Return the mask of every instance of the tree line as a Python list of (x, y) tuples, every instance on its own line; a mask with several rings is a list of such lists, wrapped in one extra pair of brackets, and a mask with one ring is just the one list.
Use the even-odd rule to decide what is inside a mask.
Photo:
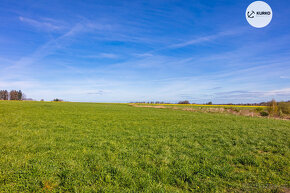
[(16, 91), (18, 90), (12, 90), (9, 92), (6, 90), (0, 90), (0, 100), (22, 100), (24, 99), (24, 95), (22, 91), (20, 90)]
[[(253, 103), (214, 103), (210, 101), (211, 102), (204, 103), (202, 104), (209, 105), (233, 105), (250, 106), (269, 106), (272, 101), (267, 102)], [(134, 102), (129, 102), (132, 103), (149, 104), (199, 104), (197, 103), (189, 103), (191, 102), (187, 100), (183, 100), (176, 103), (165, 102), (161, 101), (154, 101), (148, 102), (144, 101)], [(289, 104), (290, 102), (290, 100), (286, 101), (276, 102), (280, 104), (285, 103)]]

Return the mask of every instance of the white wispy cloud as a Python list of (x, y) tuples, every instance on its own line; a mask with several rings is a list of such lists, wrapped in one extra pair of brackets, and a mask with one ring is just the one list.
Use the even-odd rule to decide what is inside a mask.
[(290, 76), (280, 76), (281, 79), (290, 79)]
[(169, 48), (179, 48), (188, 46), (192, 45), (201, 44), (199, 43), (209, 42), (217, 39), (220, 38), (228, 36), (236, 35), (242, 32), (242, 30), (240, 29), (232, 31), (230, 31), (218, 32), (220, 33), (210, 35), (197, 37), (193, 39), (189, 40), (179, 43), (174, 44), (169, 46)]
[[(98, 23), (86, 22), (82, 23), (78, 23), (69, 28), (66, 32), (59, 36), (59, 37), (51, 39), (44, 44), (39, 47), (31, 54), (27, 56), (25, 56), (14, 62), (6, 69), (9, 69), (22, 68), (28, 65), (30, 65), (34, 63), (51, 54), (60, 49), (62, 49), (67, 46), (73, 41), (72, 37), (79, 35), (79, 34), (97, 30), (104, 30), (111, 29), (111, 26), (107, 27), (109, 26), (105, 24), (103, 25)], [(98, 57), (116, 57), (115, 55), (107, 53), (103, 53)], [(35, 21), (34, 24), (39, 26), (40, 28), (43, 23), (42, 24)], [(30, 21), (32, 24), (34, 20), (23, 20), (26, 21)], [(43, 24), (49, 26), (51, 26), (47, 24)]]
[(279, 100), (289, 100), (290, 92), (290, 88), (282, 88), (284, 89), (270, 90), (235, 90), (224, 92), (220, 92), (214, 93), (214, 97), (213, 98), (217, 100), (238, 101), (253, 101), (257, 102), (268, 101), (274, 98), (274, 99)]
[(283, 89), (273, 90), (264, 92), (263, 94), (266, 96), (270, 96), (274, 95), (272, 96), (281, 95), (290, 96), (290, 88), (285, 88)]
[(112, 53), (99, 53), (101, 54), (91, 55), (83, 56), (81, 57), (88, 58), (103, 58), (114, 59), (119, 58), (119, 55)]
[(3, 89), (8, 89), (8, 90), (12, 88), (15, 89), (19, 90), (24, 89), (28, 89), (38, 87), (40, 86), (40, 83), (36, 81), (28, 80), (8, 80), (6, 81), (0, 80), (0, 87)]
[(73, 35), (72, 31), (75, 31), (75, 27), (74, 27), (61, 36), (55, 39), (52, 39), (47, 42), (39, 47), (31, 54), (27, 56), (25, 56), (21, 58), (17, 61), (12, 64), (14, 65), (9, 66), (8, 69), (12, 69), (26, 67), (24, 66), (30, 65), (54, 52), (55, 50), (60, 48), (62, 47), (64, 43), (63, 40), (68, 37)]
[(47, 31), (53, 31), (60, 30), (64, 28), (63, 24), (61, 24), (58, 22), (52, 19), (48, 18), (43, 18), (42, 20), (38, 20), (25, 17), (19, 16), (19, 20), (22, 22), (27, 24), (40, 30)]
[(101, 52), (100, 57), (106, 58), (110, 58), (113, 59), (114, 58), (118, 58), (118, 55), (110, 53), (102, 53)]
[(134, 56), (141, 57), (150, 57), (155, 56), (151, 53), (140, 53), (138, 54), (134, 54)]

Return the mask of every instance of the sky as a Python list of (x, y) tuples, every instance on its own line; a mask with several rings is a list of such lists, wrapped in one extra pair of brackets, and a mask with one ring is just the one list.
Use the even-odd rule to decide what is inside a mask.
[(27, 0), (0, 0), (0, 89), (15, 90), (22, 90), (28, 98), (49, 100), (60, 98), (68, 101), (91, 102), (114, 102), (155, 101), (176, 102), (182, 100), (188, 100), (193, 103), (203, 103), (211, 101), (215, 103), (241, 103), (269, 101), (274, 98), (279, 101), (290, 99), (290, 3), (285, 0), (267, 0), (273, 11), (273, 18), (270, 24), (264, 28), (254, 28), (247, 23), (245, 16), (246, 8), (254, 1), (246, 0), (179, 0), (145, 0), (141, 1), (109, 0), (85, 0), (79, 1), (52, 0), (48, 1), (44, 0), (33, 1)]

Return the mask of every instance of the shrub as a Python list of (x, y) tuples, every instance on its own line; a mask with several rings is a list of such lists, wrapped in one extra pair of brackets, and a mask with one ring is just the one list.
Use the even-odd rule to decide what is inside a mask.
[(256, 110), (258, 112), (262, 112), (263, 110), (263, 108), (261, 107), (257, 107)]
[(290, 114), (290, 102), (279, 102), (278, 105), (279, 114), (282, 114), (280, 113), (285, 114)]
[(273, 115), (277, 115), (278, 113), (278, 107), (277, 103), (274, 99), (268, 103), (268, 109), (267, 107), (269, 114)]
[(264, 111), (260, 112), (260, 115), (263, 116), (268, 116), (270, 114), (268, 112)]

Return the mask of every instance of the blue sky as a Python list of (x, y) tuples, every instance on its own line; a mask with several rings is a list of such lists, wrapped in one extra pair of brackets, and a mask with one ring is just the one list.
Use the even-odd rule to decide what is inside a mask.
[(245, 16), (245, 10), (252, 1), (246, 0), (206, 0), (179, 1), (174, 0), (114, 1), (108, 0), (104, 1), (92, 0), (72, 1), (50, 0), (28, 1), (0, 0), (0, 89), (21, 89), (29, 98), (51, 100), (56, 97), (71, 101), (110, 102), (149, 101), (160, 101), (175, 102), (181, 100), (187, 100), (197, 103), (212, 101), (216, 103), (222, 103), (259, 102), (273, 99), (280, 100), (290, 100), (290, 90), (290, 3), (284, 0), (272, 0), (266, 1), (273, 9), (273, 20), (267, 27), (260, 29), (253, 28), (247, 22)]

